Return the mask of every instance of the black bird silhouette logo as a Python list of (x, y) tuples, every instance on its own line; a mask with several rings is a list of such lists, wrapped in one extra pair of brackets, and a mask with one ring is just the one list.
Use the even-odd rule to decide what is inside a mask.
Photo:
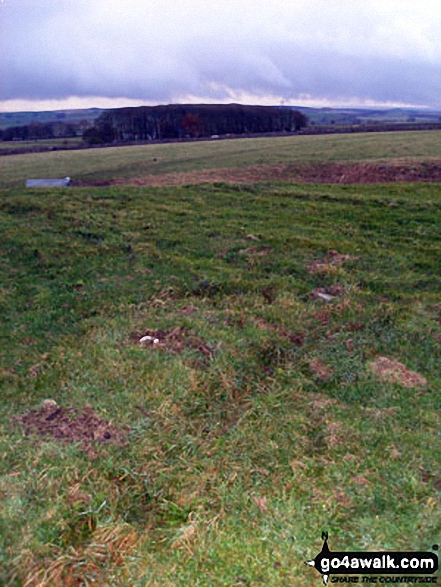
[(306, 565), (316, 568), (322, 575), (324, 585), (327, 585), (329, 580), (329, 573), (322, 572), (321, 562), (323, 558), (329, 559), (331, 552), (328, 545), (328, 532), (322, 532), (322, 540), (324, 541), (321, 552), (313, 559), (309, 561), (305, 561)]

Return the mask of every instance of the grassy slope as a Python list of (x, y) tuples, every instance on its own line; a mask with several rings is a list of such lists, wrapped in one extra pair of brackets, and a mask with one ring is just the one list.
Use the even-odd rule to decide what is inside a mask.
[(160, 174), (170, 172), (281, 163), (282, 164), (325, 161), (376, 160), (395, 158), (419, 158), (441, 157), (441, 131), (423, 132), (373, 133), (350, 135), (302, 136), (217, 141), (124, 147), (79, 151), (27, 154), (0, 158), (0, 188), (22, 187), (26, 178), (34, 177), (68, 177), (83, 181), (123, 179), (151, 174)]
[[(440, 440), (439, 429), (441, 336), (440, 317), (441, 191), (439, 185), (331, 187), (273, 186), (258, 187), (134, 188), (4, 191), (1, 195), (2, 348), (1, 460), (0, 495), (3, 583), (14, 585), (74, 584), (75, 578), (97, 580), (99, 585), (318, 585), (319, 577), (301, 562), (319, 552), (321, 530), (330, 531), (331, 545), (337, 550), (428, 549), (440, 537)], [(77, 446), (25, 437), (13, 417), (34, 408), (48, 396), (63, 406), (91, 406), (103, 417), (132, 429), (127, 447), (100, 447), (93, 461)], [(189, 344), (179, 354), (163, 348), (139, 348), (129, 336), (151, 329), (168, 331), (181, 326), (215, 350), (211, 360)], [(427, 377), (428, 388), (412, 389), (379, 381), (368, 369), (368, 362), (380, 354), (395, 358)], [(265, 141), (188, 145), (191, 164), (204, 161), (206, 149), (253, 148), (262, 153)], [(332, 249), (359, 258), (321, 273), (308, 273), (308, 265)], [(343, 294), (328, 304), (308, 296), (315, 287), (343, 286)], [(314, 374), (308, 364), (318, 357), (331, 369), (327, 382)], [(93, 152), (106, 166), (118, 151)], [(127, 150), (127, 154), (156, 153), (159, 146)], [(279, 139), (292, 146), (306, 139)]]

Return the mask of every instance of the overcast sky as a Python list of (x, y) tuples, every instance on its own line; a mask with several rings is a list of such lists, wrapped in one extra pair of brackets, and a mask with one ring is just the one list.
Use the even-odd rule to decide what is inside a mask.
[(0, 110), (35, 110), (59, 108), (190, 102), (231, 102), (271, 104), (338, 105), (408, 104), (441, 109), (441, 4), (438, 0), (265, 0), (0, 0)]

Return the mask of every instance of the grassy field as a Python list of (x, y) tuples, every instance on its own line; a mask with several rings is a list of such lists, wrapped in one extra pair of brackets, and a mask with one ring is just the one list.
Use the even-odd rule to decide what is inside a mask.
[(75, 147), (82, 144), (82, 140), (80, 136), (75, 138), (60, 138), (23, 141), (0, 141), (0, 152), (8, 151), (12, 150), (51, 149), (55, 147)]
[(441, 132), (435, 131), (418, 132), (372, 133), (350, 135), (293, 136), (285, 137), (212, 141), (178, 144), (164, 144), (46, 153), (26, 154), (0, 158), (0, 188), (22, 187), (27, 178), (70, 176), (74, 180), (87, 182), (131, 178), (177, 172), (187, 172), (211, 169), (244, 167), (258, 165), (352, 161), (378, 161), (394, 159), (417, 160), (441, 157)]
[[(319, 574), (303, 563), (320, 551), (322, 530), (328, 530), (332, 550), (428, 550), (441, 539), (441, 441), (439, 411), (441, 403), (441, 236), (441, 189), (439, 184), (355, 186), (245, 185), (208, 185), (176, 188), (92, 187), (47, 190), (11, 189), (0, 191), (1, 343), (2, 402), (0, 408), (0, 584), (10, 586), (106, 585), (113, 586), (297, 586), (322, 584)], [(161, 146), (173, 165), (203, 165), (236, 156), (240, 164), (268, 151), (268, 157), (314, 156), (311, 137), (247, 141)], [(90, 177), (117, 173), (117, 154), (123, 152), (122, 173), (132, 173), (132, 164), (160, 151), (154, 146), (100, 151), (46, 154), (47, 170), (54, 161), (72, 161)], [(9, 157), (8, 185), (16, 183), (26, 160), (35, 172), (38, 156)], [(365, 137), (355, 137), (352, 152), (346, 137), (326, 137), (341, 150), (327, 156), (349, 157)], [(423, 135), (411, 156), (435, 155), (435, 144), (425, 148)], [(371, 148), (358, 156), (375, 157), (374, 138)], [(387, 157), (386, 145), (376, 156)]]

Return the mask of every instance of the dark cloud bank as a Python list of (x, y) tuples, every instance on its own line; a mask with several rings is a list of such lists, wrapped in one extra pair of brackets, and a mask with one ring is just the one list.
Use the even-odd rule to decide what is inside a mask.
[(236, 38), (237, 30), (204, 30), (202, 22), (198, 34), (167, 35), (167, 31), (150, 33), (148, 22), (143, 30), (138, 24), (131, 39), (127, 29), (122, 37), (114, 27), (101, 23), (82, 22), (64, 13), (60, 1), (48, 9), (49, 2), (36, 8), (19, 2), (15, 7), (4, 5), (0, 11), (1, 25), (0, 100), (21, 98), (33, 100), (65, 98), (69, 96), (92, 96), (123, 97), (162, 103), (177, 101), (188, 96), (203, 97), (213, 100), (225, 100), (232, 92), (275, 97), (288, 101), (307, 97), (341, 103), (369, 101), (378, 103), (395, 102), (438, 107), (441, 93), (441, 65), (434, 62), (388, 55), (351, 53), (327, 47), (323, 43), (301, 42), (291, 38), (261, 38), (249, 35), (242, 39)]

